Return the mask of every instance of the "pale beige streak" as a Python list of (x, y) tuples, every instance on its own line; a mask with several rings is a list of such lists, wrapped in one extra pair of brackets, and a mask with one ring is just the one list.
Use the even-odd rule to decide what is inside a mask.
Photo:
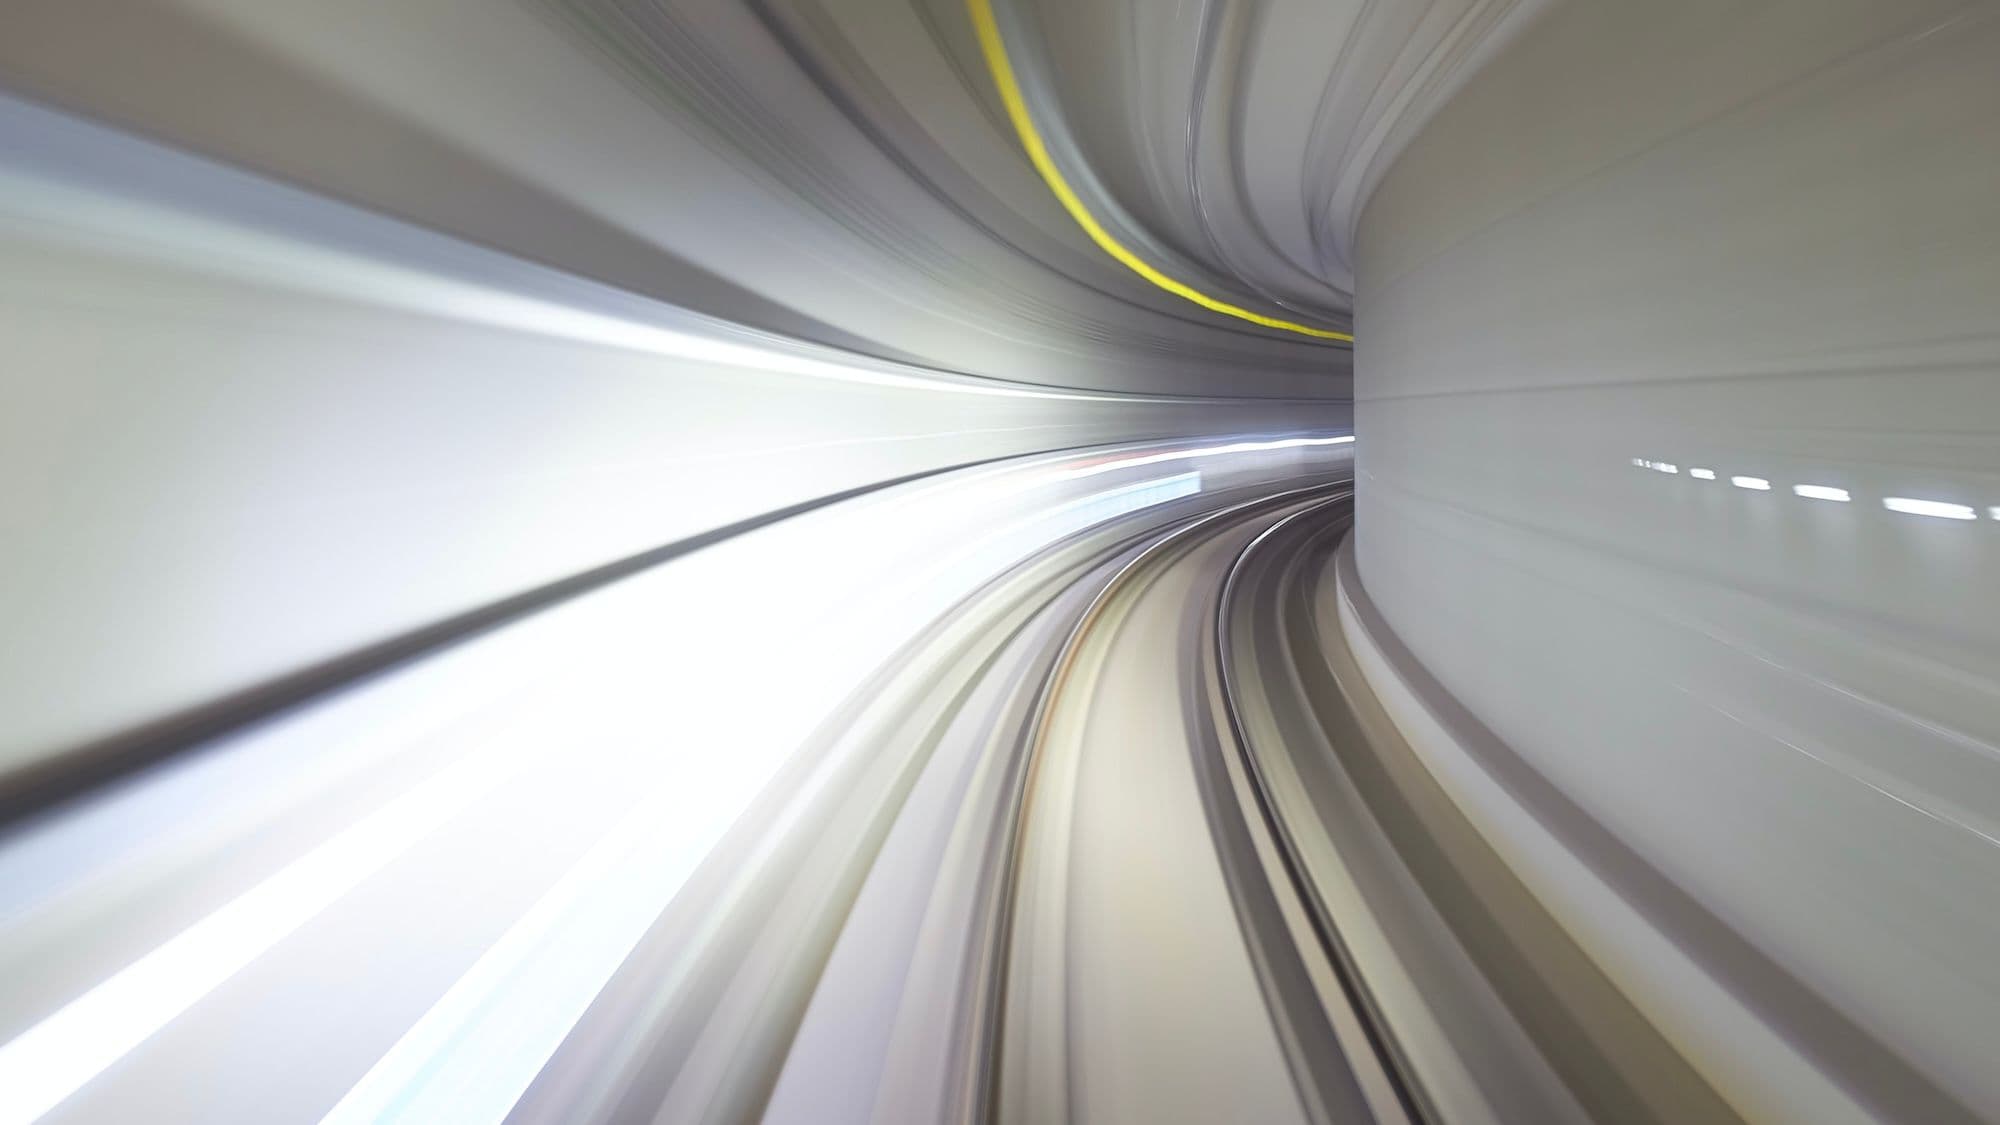
[(1244, 944), (1196, 788), (1180, 701), (1181, 614), (1235, 538), (1225, 535), (1116, 597), (1082, 645), (1068, 684), (1055, 703), (1029, 818), (1007, 1048), (1015, 1051), (1006, 1067), (1001, 1106), (1003, 1120), (1155, 1123), (1241, 1121), (1277, 1123), (1306, 1120)]

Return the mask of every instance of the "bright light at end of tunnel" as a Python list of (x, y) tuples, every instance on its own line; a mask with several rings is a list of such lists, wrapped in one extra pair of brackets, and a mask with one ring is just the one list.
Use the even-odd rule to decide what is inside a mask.
[(1731, 477), (1731, 483), (1740, 488), (1761, 491), (1768, 491), (1772, 487), (1767, 479), (1740, 475)]
[(1848, 502), (1851, 498), (1847, 490), (1830, 486), (1807, 484), (1794, 485), (1792, 491), (1800, 497), (1841, 502)]
[(1915, 498), (1895, 497), (1885, 497), (1882, 505), (1891, 511), (1937, 518), (1960, 520), (1972, 520), (1976, 518), (1976, 510), (1968, 505)]
[(1697, 467), (1689, 469), (1689, 475), (1694, 478), (1704, 480), (1715, 480), (1717, 476), (1716, 472), (1711, 469)]
[(1355, 441), (1353, 434), (1319, 438), (1292, 438), (1263, 441), (1240, 442), (1223, 445), (1175, 450), (1116, 459), (1058, 473), (1060, 479), (1075, 479), (1133, 467), (1249, 452), (1349, 444)]

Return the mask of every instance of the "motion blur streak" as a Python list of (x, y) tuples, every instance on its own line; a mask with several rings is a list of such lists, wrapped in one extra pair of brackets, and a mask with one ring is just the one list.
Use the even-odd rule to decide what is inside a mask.
[(1990, 0), (353, 0), (9, 0), (0, 31), (0, 1122), (374, 1122), (1509, 1125), (2000, 1121), (2000, 602), (2000, 192), (2000, 4)]
[(1212, 311), (1268, 327), (1319, 338), (1352, 342), (1353, 334), (1312, 327), (1256, 313), (1216, 299), (1160, 272), (1110, 235), (1088, 209), (1051, 158), (1046, 145), (1023, 98), (990, 0), (966, 0), (987, 64), (1007, 112), (1034, 167), (1069, 214), (1097, 246), (1151, 284)]

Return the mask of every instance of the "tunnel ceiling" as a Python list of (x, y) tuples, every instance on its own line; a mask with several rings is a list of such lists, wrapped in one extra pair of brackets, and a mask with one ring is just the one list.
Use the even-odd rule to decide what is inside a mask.
[[(460, 239), (723, 320), (888, 359), (995, 378), (1125, 392), (1349, 400), (1352, 348), (1326, 337), (1352, 325), (1352, 229), (1372, 186), (1426, 119), (1538, 5), (1537, 0), (1179, 0), (522, 0), (420, 0), (354, 9), (299, 0), (20, 0), (0, 56), (11, 89), (61, 108)], [(998, 60), (1018, 80), (1018, 113), (995, 91)], [(1125, 262), (1080, 228), (1076, 207), (1129, 254)], [(1048, 159), (1038, 168), (1022, 138), (1025, 118)], [(1257, 320), (1290, 322), (1322, 336), (1269, 327)]]
[(1001, 0), (1010, 47), (1037, 79), (1030, 96), (1045, 133), (1063, 135), (1057, 149), (1073, 153), (1101, 194), (1091, 204), (1104, 215), (1123, 215), (1162, 255), (1207, 289), (1233, 294), (1247, 306), (1290, 311), (1313, 321), (1349, 326), (1352, 312), (1351, 233), (1359, 204), (1400, 147), (1469, 69), (1518, 5), (1517, 0), (1450, 0), (1410, 4), (1300, 0), (1208, 0), (1170, 4), (1125, 0)]
[[(1323, 3), (1316, 0), (1204, 0), (1172, 4), (1113, 0), (708, 0), (545, 0), (552, 11), (666, 103), (694, 114), (723, 143), (787, 186), (799, 201), (936, 284), (927, 294), (951, 315), (990, 323), (1001, 316), (1045, 341), (1076, 341), (1132, 361), (1124, 389), (1348, 396), (1351, 366), (1344, 335), (1352, 325), (1352, 231), (1358, 207), (1402, 144), (1530, 7), (1519, 0), (1443, 0), (1427, 4)], [(1217, 303), (1315, 331), (1313, 336), (1203, 307), (1139, 273), (1091, 240), (1023, 152), (1023, 136), (996, 89), (996, 67), (1012, 67), (1029, 120), (1078, 205), (1147, 267)], [(879, 154), (926, 197), (926, 207), (899, 209), (870, 180)], [(876, 153), (857, 155), (851, 135), (822, 120), (830, 106)], [(1002, 58), (976, 34), (982, 10), (991, 13)], [(1185, 362), (1201, 365), (1197, 379), (1174, 377)], [(958, 365), (979, 366), (975, 348), (955, 357)]]
[[(1353, 357), (1347, 342), (1257, 324), (1258, 317), (1336, 333), (1351, 326), (1353, 217), (1390, 159), (1537, 1), (1097, 0), (417, 0), (353, 9), (299, 0), (21, 0), (9, 17), (25, 33), (0, 40), (0, 70), (17, 93), (427, 228), (724, 320), (896, 360), (1012, 380), (1161, 394), (1350, 399)], [(1049, 182), (1053, 173), (1106, 236), (1131, 251), (1125, 263), (1087, 235)], [(1011, 114), (996, 90), (996, 55), (1018, 79), (1020, 114)], [(1049, 156), (1040, 171), (1023, 146), (1024, 117)], [(1196, 305), (1187, 295), (1249, 313), (1249, 320)]]

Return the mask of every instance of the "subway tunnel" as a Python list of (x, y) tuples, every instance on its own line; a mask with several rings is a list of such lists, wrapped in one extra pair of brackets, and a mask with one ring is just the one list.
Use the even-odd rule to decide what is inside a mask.
[(0, 1122), (1555, 1123), (2000, 1122), (2000, 27), (1991, 0), (8, 0), (0, 26)]

